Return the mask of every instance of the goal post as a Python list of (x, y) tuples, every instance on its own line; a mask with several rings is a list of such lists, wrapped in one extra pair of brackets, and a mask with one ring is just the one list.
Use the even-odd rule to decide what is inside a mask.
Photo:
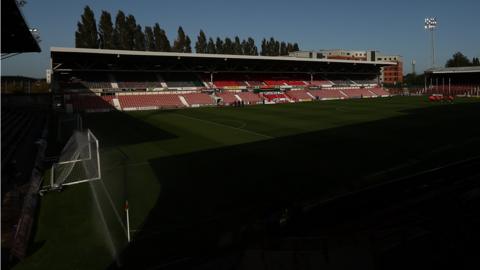
[(75, 131), (64, 147), (57, 162), (53, 164), (51, 169), (49, 186), (45, 187), (48, 190), (53, 190), (60, 189), (64, 186), (72, 185), (101, 179), (101, 173), (99, 149), (99, 141), (91, 131), (88, 129), (84, 131)]

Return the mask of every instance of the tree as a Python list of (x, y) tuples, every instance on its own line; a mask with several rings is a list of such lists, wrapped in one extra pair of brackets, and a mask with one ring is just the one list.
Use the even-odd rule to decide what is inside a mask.
[(155, 51), (160, 51), (167, 52), (171, 51), (171, 48), (170, 43), (168, 39), (164, 30), (160, 28), (159, 24), (157, 22), (154, 26), (153, 31), (154, 41), (155, 47), (154, 45)]
[(134, 50), (135, 48), (135, 34), (137, 30), (137, 26), (135, 18), (133, 15), (129, 14), (126, 18), (125, 22), (126, 24), (126, 31), (125, 35), (126, 43), (126, 49), (129, 50)]
[(275, 41), (274, 45), (273, 49), (274, 48), (273, 52), (273, 56), (279, 56), (280, 54), (280, 42), (276, 40)]
[(253, 38), (249, 37), (247, 40), (248, 48), (249, 49), (247, 53), (245, 54), (252, 55), (258, 55), (258, 51)]
[(145, 49), (148, 51), (155, 51), (155, 41), (152, 28), (148, 26), (146, 26), (144, 31), (145, 35)]
[(224, 42), (224, 46), (223, 53), (226, 54), (233, 54), (233, 43), (231, 39), (227, 37), (226, 37)]
[(145, 36), (140, 25), (137, 25), (136, 30), (134, 36), (134, 50), (143, 51), (147, 50), (146, 49)]
[(187, 34), (185, 41), (185, 45), (183, 49), (183, 52), (187, 53), (191, 53), (192, 51), (191, 45), (191, 41), (188, 35)]
[(206, 53), (211, 54), (215, 54), (217, 53), (216, 50), (215, 44), (213, 39), (211, 38), (209, 38), (207, 45)]
[(99, 42), (100, 48), (105, 49), (114, 49), (114, 42), (113, 31), (114, 33), (113, 25), (110, 13), (106, 11), (102, 11), (100, 18), (98, 30), (99, 36)]
[(162, 28), (161, 33), (161, 50), (165, 52), (169, 52), (171, 51), (171, 47), (170, 42), (167, 36), (165, 31)]
[(215, 49), (217, 54), (223, 54), (224, 52), (224, 45), (222, 40), (218, 37), (217, 37), (215, 45)]
[(268, 43), (267, 49), (268, 53), (269, 56), (273, 56), (278, 55), (275, 52), (276, 42), (274, 38), (272, 37), (271, 37)]
[(284, 56), (288, 55), (286, 43), (285, 42), (281, 42), (280, 45), (280, 55)]
[(125, 13), (124, 15), (123, 11), (119, 10), (116, 17), (115, 23), (115, 27), (113, 36), (114, 40), (114, 48), (117, 49), (126, 50), (128, 47), (128, 28), (126, 22)]
[(241, 55), (243, 54), (242, 45), (240, 41), (240, 39), (237, 35), (234, 40), (233, 49), (233, 54), (237, 55)]
[(98, 48), (99, 44), (97, 28), (94, 14), (88, 5), (85, 6), (83, 15), (81, 17), (81, 21), (77, 23), (77, 30), (75, 33), (75, 46), (78, 48)]
[(195, 45), (195, 49), (196, 53), (207, 53), (207, 41), (205, 33), (204, 34), (203, 30), (200, 30), (200, 32), (198, 36), (197, 37), (197, 41)]
[(267, 54), (268, 46), (266, 39), (264, 39), (266, 38), (262, 39), (261, 48), (261, 52), (259, 53), (263, 56), (269, 55)]
[(300, 51), (299, 46), (297, 43), (294, 43), (293, 46), (293, 51)]
[(286, 48), (288, 53), (293, 52), (293, 46), (289, 41), (287, 44), (287, 48)]
[(447, 60), (445, 67), (458, 67), (471, 66), (472, 64), (468, 58), (460, 52), (456, 52), (452, 57), (451, 59)]
[(475, 56), (472, 60), (472, 66), (480, 66), (480, 61), (478, 57), (476, 59)]
[(182, 27), (181, 26), (178, 28), (178, 32), (176, 40), (174, 41), (173, 50), (175, 52), (184, 52), (185, 48), (186, 40), (186, 36), (184, 32)]

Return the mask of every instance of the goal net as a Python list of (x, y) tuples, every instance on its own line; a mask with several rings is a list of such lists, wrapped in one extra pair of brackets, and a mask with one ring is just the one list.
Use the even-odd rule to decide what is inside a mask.
[(101, 176), (99, 150), (99, 144), (98, 140), (88, 128), (86, 131), (75, 131), (64, 147), (57, 162), (52, 165), (50, 181), (50, 188), (55, 189), (65, 186), (91, 181), (98, 180), (102, 177)]

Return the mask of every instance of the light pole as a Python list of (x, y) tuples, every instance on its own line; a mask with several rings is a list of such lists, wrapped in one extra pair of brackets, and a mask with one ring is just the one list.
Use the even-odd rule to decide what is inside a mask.
[(437, 26), (437, 22), (436, 17), (432, 17), (430, 18), (425, 18), (425, 26), (424, 24), (425, 29), (430, 31), (431, 32), (431, 36), (432, 54), (432, 69), (435, 65), (435, 55), (434, 36), (434, 30)]

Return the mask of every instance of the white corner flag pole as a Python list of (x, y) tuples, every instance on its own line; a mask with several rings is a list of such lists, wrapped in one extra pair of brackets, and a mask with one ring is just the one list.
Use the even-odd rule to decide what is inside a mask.
[(125, 203), (126, 220), (127, 224), (127, 240), (130, 244), (130, 229), (129, 214), (129, 210), (128, 199)]

